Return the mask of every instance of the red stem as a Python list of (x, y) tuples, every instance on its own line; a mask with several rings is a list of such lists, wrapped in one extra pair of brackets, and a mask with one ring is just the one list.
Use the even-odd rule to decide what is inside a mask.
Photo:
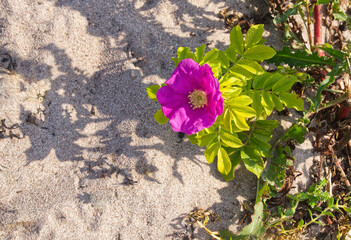
[[(316, 46), (322, 44), (322, 18), (323, 14), (322, 9), (322, 5), (315, 5), (314, 8), (314, 46)], [(320, 57), (321, 55), (322, 57), (323, 53), (321, 50), (317, 50)]]

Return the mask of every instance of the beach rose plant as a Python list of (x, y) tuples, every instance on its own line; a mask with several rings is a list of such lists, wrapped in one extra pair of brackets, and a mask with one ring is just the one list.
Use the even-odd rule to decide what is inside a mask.
[(291, 93), (291, 88), (294, 83), (300, 81), (299, 76), (292, 71), (286, 71), (266, 72), (261, 66), (262, 61), (272, 58), (276, 53), (274, 49), (264, 45), (265, 40), (261, 38), (264, 31), (263, 25), (254, 25), (247, 31), (245, 39), (239, 26), (233, 28), (230, 33), (230, 44), (224, 52), (214, 48), (206, 53), (205, 45), (199, 46), (193, 53), (189, 47), (180, 47), (177, 51), (177, 57), (173, 59), (175, 66), (175, 70), (168, 80), (163, 85), (154, 85), (147, 87), (147, 94), (151, 99), (160, 103), (161, 107), (154, 115), (155, 120), (161, 124), (169, 123), (173, 131), (185, 133), (191, 142), (207, 149), (203, 153), (210, 164), (217, 158), (217, 168), (227, 182), (234, 178), (234, 172), (239, 163), (243, 162), (246, 168), (260, 178), (264, 168), (265, 159), (270, 157), (271, 147), (269, 143), (274, 128), (278, 126), (278, 121), (266, 120), (275, 108), (280, 112), (284, 107), (297, 109), (301, 112), (304, 108), (304, 101), (294, 93)]

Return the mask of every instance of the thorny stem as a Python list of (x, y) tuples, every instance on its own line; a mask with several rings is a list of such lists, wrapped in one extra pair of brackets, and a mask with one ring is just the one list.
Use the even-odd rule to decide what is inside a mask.
[[(322, 5), (316, 5), (315, 4), (313, 14), (314, 12), (314, 21), (315, 19), (314, 26), (314, 44), (315, 46), (321, 44), (322, 44), (322, 18), (323, 14), (322, 9)], [(318, 55), (322, 57), (323, 53), (320, 49), (317, 49)]]

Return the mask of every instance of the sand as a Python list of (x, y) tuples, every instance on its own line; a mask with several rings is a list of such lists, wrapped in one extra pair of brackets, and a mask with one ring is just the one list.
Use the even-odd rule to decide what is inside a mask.
[[(153, 84), (161, 84), (171, 75), (174, 66), (172, 60), (179, 46), (197, 47), (202, 44), (223, 49), (229, 44), (229, 32), (216, 14), (224, 8), (231, 7), (246, 14), (265, 12), (269, 10), (263, 1), (219, 0), (180, 0), (174, 1), (152, 0), (1, 0), (0, 36), (2, 49), (2, 67), (9, 67), (8, 53), (16, 63), (15, 74), (2, 73), (0, 81), (0, 119), (5, 119), (6, 126), (14, 126), (12, 133), (18, 137), (6, 137), (0, 140), (0, 239), (122, 239), (211, 239), (204, 231), (186, 224), (184, 217), (195, 208), (211, 209), (220, 217), (220, 221), (208, 224), (209, 229), (218, 230), (230, 227), (234, 232), (242, 227), (239, 223), (244, 215), (242, 201), (255, 199), (256, 177), (242, 167), (236, 171), (235, 181), (224, 182), (214, 164), (208, 166), (202, 150), (185, 140), (181, 142), (168, 124), (160, 126), (153, 119), (153, 115), (159, 108), (159, 104), (148, 99), (145, 88)], [(267, 45), (281, 46), (280, 33), (273, 25), (265, 24)]]

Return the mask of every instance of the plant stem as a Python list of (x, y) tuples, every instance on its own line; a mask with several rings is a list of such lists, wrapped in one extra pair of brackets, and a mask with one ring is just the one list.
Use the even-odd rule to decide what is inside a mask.
[(312, 24), (310, 10), (309, 6), (310, 2), (309, 0), (306, 0), (305, 3), (307, 18), (307, 28), (308, 38), (310, 46), (310, 50), (313, 51), (312, 35), (311, 32), (311, 22)]
[[(314, 21), (315, 19), (314, 26), (314, 44), (315, 46), (321, 44), (322, 44), (322, 18), (323, 14), (322, 9), (322, 5), (315, 5), (314, 8)], [(317, 49), (318, 55), (322, 57), (323, 53), (320, 49)]]

